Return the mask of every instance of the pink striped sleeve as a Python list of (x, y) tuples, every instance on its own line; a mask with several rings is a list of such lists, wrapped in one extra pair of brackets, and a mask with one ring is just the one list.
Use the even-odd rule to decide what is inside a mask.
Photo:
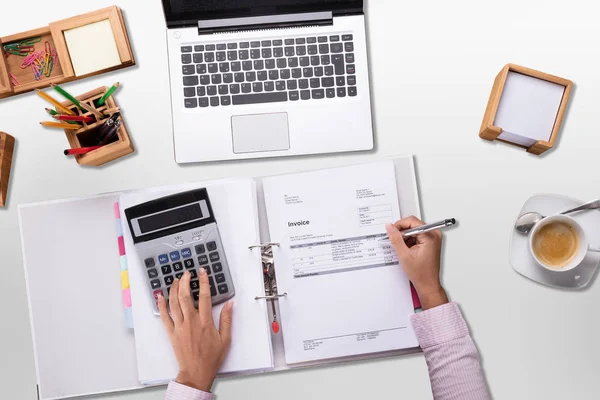
[(165, 400), (213, 400), (213, 394), (209, 393), (186, 386), (178, 383), (174, 381), (171, 381), (168, 386), (167, 392), (166, 393)]
[(469, 334), (467, 325), (456, 303), (450, 303), (416, 314), (412, 316), (412, 323), (420, 345), (424, 353), (429, 370), (433, 395), (435, 400), (486, 400), (491, 398), (483, 374), (477, 349)]

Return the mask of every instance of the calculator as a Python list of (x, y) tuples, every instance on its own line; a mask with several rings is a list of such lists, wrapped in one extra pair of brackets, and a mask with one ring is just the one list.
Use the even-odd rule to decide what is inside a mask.
[(203, 188), (164, 197), (131, 207), (125, 210), (126, 219), (133, 238), (135, 249), (142, 263), (149, 293), (155, 314), (159, 316), (158, 297), (161, 293), (168, 302), (171, 287), (175, 279), (181, 277), (186, 270), (191, 273), (191, 293), (196, 309), (198, 304), (200, 286), (198, 276), (199, 268), (204, 268), (208, 275), (212, 304), (216, 305), (233, 297), (235, 293), (234, 286), (216, 221), (211, 205), (207, 190)]

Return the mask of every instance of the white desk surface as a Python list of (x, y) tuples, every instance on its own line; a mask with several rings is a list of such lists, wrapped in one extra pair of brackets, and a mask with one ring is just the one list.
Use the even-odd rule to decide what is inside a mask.
[[(0, 210), (1, 327), (0, 332), (0, 397), (10, 399), (35, 399), (34, 364), (17, 219), (17, 204), (220, 177), (263, 175), (324, 167), (404, 153), (415, 153), (423, 213), (427, 220), (456, 217), (461, 225), (446, 234), (443, 281), (452, 299), (460, 302), (483, 358), (483, 365), (495, 399), (597, 399), (598, 358), (600, 354), (600, 282), (579, 293), (552, 289), (530, 282), (513, 271), (508, 262), (508, 244), (513, 221), (525, 200), (536, 192), (566, 194), (586, 200), (598, 197), (600, 180), (589, 167), (595, 165), (600, 144), (597, 115), (600, 92), (598, 47), (600, 28), (589, 2), (578, 0), (567, 3), (537, 0), (509, 0), (499, 5), (475, 0), (412, 2), (392, 0), (371, 0), (366, 3), (377, 149), (372, 153), (185, 166), (178, 166), (173, 159), (164, 23), (160, 1), (129, 0), (60, 1), (60, 7), (48, 7), (46, 1), (30, 0), (25, 18), (12, 16), (23, 11), (10, 4), (0, 14), (0, 36), (43, 26), (49, 22), (114, 4), (123, 8), (138, 66), (67, 85), (69, 91), (78, 93), (117, 81), (124, 83), (116, 95), (137, 150), (136, 154), (98, 169), (83, 168), (61, 154), (67, 143), (62, 132), (42, 129), (37, 122), (45, 119), (45, 102), (32, 93), (0, 101), (0, 129), (18, 138), (7, 209)], [(342, 398), (431, 399), (426, 363), (421, 354), (405, 357), (222, 381), (214, 387), (220, 399), (294, 400)], [(532, 156), (515, 147), (482, 141), (477, 135), (495, 76), (509, 61), (573, 80), (576, 86), (557, 149), (542, 157)], [(164, 388), (141, 392), (106, 396), (101, 399), (138, 400), (162, 399)]]

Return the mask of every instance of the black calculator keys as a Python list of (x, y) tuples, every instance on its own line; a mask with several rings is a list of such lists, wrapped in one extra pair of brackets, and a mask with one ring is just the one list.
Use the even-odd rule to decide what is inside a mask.
[(193, 268), (195, 265), (194, 260), (192, 259), (186, 259), (185, 261), (184, 259), (184, 264), (187, 269)]
[(176, 274), (175, 273), (175, 277), (178, 279), (182, 279), (181, 278), (183, 275), (183, 273), (181, 272)]
[(175, 262), (177, 263), (173, 263), (173, 268), (175, 272), (178, 272), (183, 270), (183, 264), (180, 262)]
[(174, 252), (170, 252), (169, 256), (170, 256), (171, 261), (178, 261), (180, 258), (180, 253), (177, 251), (172, 251)]
[(218, 252), (214, 252), (209, 254), (210, 260), (212, 262), (216, 262), (220, 260), (220, 257)]
[(210, 284), (211, 297), (217, 295), (217, 291), (212, 277), (209, 277), (209, 286)]
[(161, 287), (161, 285), (160, 280), (156, 279), (150, 281), (152, 289), (157, 289)]
[(226, 279), (224, 274), (219, 274), (215, 276), (216, 283), (219, 284), (223, 283), (227, 280)]
[(168, 255), (166, 254), (162, 254), (158, 256), (159, 263), (162, 264), (167, 264), (169, 262)]
[(164, 281), (167, 286), (170, 286), (174, 281), (174, 279), (172, 275), (169, 275), (164, 277)]
[(190, 273), (191, 279), (196, 279), (198, 277), (197, 273), (195, 269), (193, 269), (189, 271)]
[(144, 261), (147, 268), (151, 268), (155, 266), (155, 263), (154, 258), (148, 258)]
[(228, 292), (228, 289), (227, 284), (222, 284), (218, 286), (219, 295), (220, 294), (224, 294)]
[(203, 265), (208, 264), (208, 257), (206, 255), (202, 255), (198, 257), (198, 261), (199, 265)]
[(195, 250), (198, 255), (205, 253), (206, 251), (204, 244), (200, 244), (195, 246)]
[(194, 280), (190, 282), (190, 286), (191, 290), (198, 290), (199, 288), (199, 282), (198, 280)]
[(212, 265), (212, 268), (215, 273), (218, 273), (223, 271), (223, 268), (221, 263), (216, 263)]
[(181, 255), (183, 258), (187, 258), (192, 257), (192, 253), (190, 248), (186, 248), (181, 250)]
[(215, 241), (211, 241), (206, 244), (208, 251), (213, 251), (217, 249), (217, 246)]
[(199, 291), (194, 291), (192, 294), (194, 300), (197, 301), (199, 300)]
[(161, 270), (164, 276), (165, 275), (172, 273), (172, 269), (170, 265), (165, 265), (161, 267)]
[(158, 277), (158, 273), (156, 269), (154, 268), (152, 268), (147, 270), (149, 278), (154, 278)]

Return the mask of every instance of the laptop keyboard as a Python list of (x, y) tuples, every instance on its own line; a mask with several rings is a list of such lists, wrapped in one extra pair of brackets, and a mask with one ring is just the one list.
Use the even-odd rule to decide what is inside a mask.
[(302, 101), (351, 97), (357, 96), (356, 73), (353, 34), (315, 36), (254, 41), (236, 41), (225, 43), (181, 46), (181, 52), (184, 92), (184, 105), (187, 109), (294, 101)]

